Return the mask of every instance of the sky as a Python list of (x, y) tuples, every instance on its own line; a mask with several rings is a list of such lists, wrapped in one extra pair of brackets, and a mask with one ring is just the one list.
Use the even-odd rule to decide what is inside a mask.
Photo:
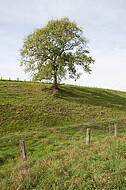
[(12, 78), (10, 79), (30, 80), (30, 77), (28, 73), (26, 74), (23, 69), (20, 65), (20, 50), (22, 47), (25, 37), (32, 33), (36, 28), (40, 28), (45, 26), (49, 20), (56, 19), (60, 19), (64, 17), (68, 17), (71, 21), (75, 21), (79, 27), (83, 28), (83, 34), (89, 41), (88, 45), (91, 55), (95, 60), (95, 64), (91, 66), (92, 70), (91, 75), (84, 73), (79, 80), (76, 81), (67, 79), (61, 82), (68, 84), (72, 84), (92, 87), (112, 89), (117, 90), (126, 91), (126, 0), (11, 0), (0, 0), (0, 78), (7, 79)]

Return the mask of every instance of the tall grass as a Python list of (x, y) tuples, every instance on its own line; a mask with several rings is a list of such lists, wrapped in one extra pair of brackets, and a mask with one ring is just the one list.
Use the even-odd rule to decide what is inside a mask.
[[(54, 97), (50, 88), (50, 84), (32, 83), (28, 82), (0, 81), (0, 137), (0, 176), (1, 180), (0, 185), (0, 189), (16, 190), (33, 189), (48, 189), (72, 189), (125, 189), (126, 185), (126, 172), (126, 156), (125, 154), (126, 148), (125, 144), (126, 140), (126, 92), (116, 91), (104, 89), (91, 88), (61, 85), (58, 93)], [(24, 139), (25, 141), (27, 156), (28, 160), (23, 163), (21, 162), (19, 144), (19, 140)], [(91, 144), (86, 147), (86, 132), (87, 128), (91, 128)], [(114, 137), (114, 123), (118, 124), (119, 135)]]

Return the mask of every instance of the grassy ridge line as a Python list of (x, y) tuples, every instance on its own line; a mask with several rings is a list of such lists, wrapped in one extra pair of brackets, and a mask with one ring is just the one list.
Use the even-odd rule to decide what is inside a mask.
[(77, 125), (83, 123), (91, 123), (104, 122), (110, 120), (120, 120), (126, 117), (126, 92), (115, 91), (95, 88), (61, 85), (59, 92), (55, 97), (52, 96), (52, 92), (50, 88), (50, 84), (46, 84), (25, 82), (0, 81), (0, 129), (0, 134), (1, 136), (16, 132), (22, 132), (25, 130), (40, 130), (44, 127), (64, 126), (73, 124)]

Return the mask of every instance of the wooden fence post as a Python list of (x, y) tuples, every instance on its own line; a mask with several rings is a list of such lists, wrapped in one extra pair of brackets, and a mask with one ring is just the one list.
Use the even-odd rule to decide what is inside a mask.
[(87, 131), (86, 142), (87, 145), (90, 144), (90, 128), (87, 128)]
[(23, 140), (18, 141), (20, 142), (20, 148), (22, 161), (23, 161), (27, 160), (26, 155), (25, 145), (25, 141)]
[(117, 136), (118, 132), (117, 124), (115, 124), (115, 136)]

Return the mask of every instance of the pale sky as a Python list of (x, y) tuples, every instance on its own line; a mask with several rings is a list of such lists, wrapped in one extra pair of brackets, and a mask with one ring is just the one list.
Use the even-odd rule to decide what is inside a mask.
[(10, 78), (13, 79), (30, 80), (29, 75), (24, 73), (23, 68), (20, 67), (20, 59), (19, 50), (23, 44), (23, 40), (26, 36), (30, 34), (37, 28), (44, 27), (50, 19), (59, 19), (63, 17), (68, 17), (71, 21), (75, 21), (79, 27), (83, 28), (83, 33), (85, 37), (89, 40), (89, 44), (88, 44), (91, 54), (95, 60), (95, 65), (92, 66), (92, 75), (83, 74), (80, 79), (75, 82), (73, 80), (61, 81), (67, 84), (77, 84), (77, 85), (111, 89), (122, 90), (126, 91), (126, 23), (126, 0), (10, 0), (0, 0), (0, 78), (6, 79)]

